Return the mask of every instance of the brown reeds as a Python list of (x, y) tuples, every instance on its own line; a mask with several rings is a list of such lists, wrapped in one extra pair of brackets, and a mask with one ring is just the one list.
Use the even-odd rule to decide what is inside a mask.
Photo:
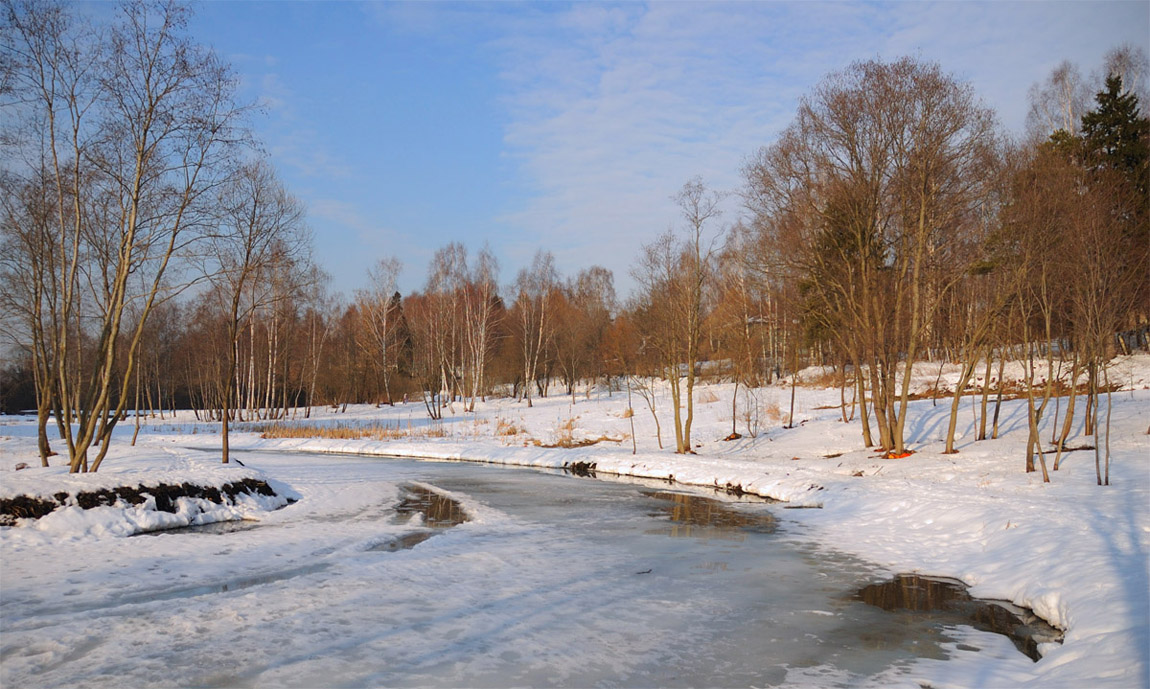
[(280, 423), (260, 424), (252, 424), (243, 428), (244, 431), (257, 432), (263, 438), (318, 438), (343, 440), (354, 439), (389, 440), (433, 438), (448, 437), (449, 432), (442, 423), (423, 426), (414, 425), (409, 422), (405, 425), (399, 423), (343, 424), (284, 424)]

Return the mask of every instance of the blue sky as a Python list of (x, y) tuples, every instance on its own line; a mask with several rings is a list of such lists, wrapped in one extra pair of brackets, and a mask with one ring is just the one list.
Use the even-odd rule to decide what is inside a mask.
[[(538, 248), (550, 249), (565, 276), (596, 263), (613, 270), (622, 297), (633, 284), (627, 272), (641, 245), (677, 223), (671, 195), (695, 175), (718, 189), (735, 190), (743, 160), (792, 121), (797, 101), (825, 75), (859, 59), (919, 56), (970, 82), (1008, 130), (1021, 134), (1027, 109), (1026, 90), (1065, 58), (1076, 62), (1085, 74), (1098, 69), (1107, 50), (1123, 42), (1150, 48), (1150, 2), (814, 2), (496, 3), (200, 2), (191, 26), (192, 34), (228, 59), (242, 79), (242, 96), (265, 105), (254, 127), (288, 187), (307, 204), (319, 262), (333, 277), (332, 288), (348, 296), (366, 283), (366, 270), (380, 257), (393, 254), (404, 263), (400, 286), (405, 293), (422, 288), (432, 252), (450, 241), (463, 241), (473, 253), (487, 242), (501, 261), (501, 283), (509, 284)], [(722, 222), (737, 220), (739, 205), (731, 201)]]

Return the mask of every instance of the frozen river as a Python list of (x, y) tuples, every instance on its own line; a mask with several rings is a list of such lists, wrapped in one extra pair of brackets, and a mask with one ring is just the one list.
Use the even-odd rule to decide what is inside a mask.
[(299, 492), (300, 501), (242, 529), (180, 532), (68, 542), (45, 548), (18, 547), (7, 553), (0, 604), (0, 678), (4, 686), (193, 686), (202, 687), (469, 686), (730, 686), (888, 684), (898, 679), (899, 667), (917, 657), (945, 658), (947, 647), (984, 644), (987, 656), (1015, 652), (1003, 637), (947, 627), (947, 621), (881, 611), (855, 599), (856, 590), (883, 577), (875, 569), (809, 544), (780, 507), (655, 484), (597, 480), (528, 470), (458, 463), (251, 453), (239, 457)]

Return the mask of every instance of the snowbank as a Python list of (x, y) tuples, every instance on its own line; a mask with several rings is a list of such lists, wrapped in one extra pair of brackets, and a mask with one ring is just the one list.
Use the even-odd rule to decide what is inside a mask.
[[(1080, 416), (1069, 442), (1070, 451), (1049, 484), (1022, 470), (1027, 427), (1023, 401), (1004, 403), (999, 439), (976, 442), (973, 398), (964, 399), (957, 436), (958, 455), (942, 455), (949, 399), (912, 402), (907, 437), (915, 454), (908, 459), (884, 460), (862, 447), (858, 422), (842, 423), (839, 391), (798, 388), (793, 428), (782, 428), (791, 392), (784, 386), (737, 393), (727, 384), (696, 390), (696, 455), (684, 456), (659, 448), (654, 419), (637, 397), (629, 419), (626, 393), (600, 391), (538, 400), (531, 409), (507, 399), (486, 401), (471, 415), (457, 405), (442, 424), (429, 423), (420, 405), (349, 408), (346, 414), (317, 409), (307, 424), (378, 425), (409, 432), (396, 440), (275, 439), (239, 432), (232, 439), (233, 449), (419, 457), (556, 468), (583, 462), (597, 471), (747, 492), (788, 502), (788, 507), (822, 507), (782, 512), (802, 537), (886, 567), (890, 573), (911, 572), (962, 579), (975, 597), (1007, 600), (1030, 609), (1066, 632), (1064, 644), (1042, 648), (1044, 658), (1021, 673), (1015, 665), (988, 664), (979, 686), (1150, 687), (1150, 435), (1150, 355), (1119, 358), (1110, 374), (1123, 388), (1111, 397), (1111, 487), (1096, 486), (1094, 437), (1084, 435)], [(35, 454), (28, 423), (13, 423), (0, 431), (14, 436), (0, 441), (0, 496), (19, 491), (52, 492), (63, 481), (118, 482), (141, 465), (117, 454), (96, 477), (65, 477), (56, 470), (1, 471)], [(243, 470), (196, 458), (188, 448), (215, 449), (219, 443), (210, 426), (183, 418), (145, 428), (140, 445), (153, 455), (166, 452), (177, 468), (154, 462), (156, 471), (186, 470), (197, 475), (248, 476)], [(953, 674), (957, 666), (923, 659), (916, 671), (934, 687), (971, 686), (972, 678)], [(915, 389), (953, 385), (957, 367), (928, 365), (916, 371)], [(577, 439), (619, 438), (569, 450), (539, 447), (556, 442), (564, 432)], [(65, 522), (62, 514), (52, 537), (73, 537), (99, 529)], [(1065, 399), (1052, 402), (1041, 435), (1048, 443), (1057, 414), (1065, 408)], [(657, 399), (664, 444), (670, 434), (669, 401), (664, 394)], [(723, 441), (732, 431), (732, 409), (739, 440)], [(632, 452), (630, 424), (634, 423), (636, 451)]]
[[(290, 488), (282, 483), (273, 488), (262, 473), (236, 464), (226, 465), (200, 458), (168, 456), (158, 462), (146, 452), (134, 452), (104, 471), (86, 474), (69, 474), (65, 465), (0, 473), (0, 506), (6, 521), (20, 528), (12, 532), (12, 537), (27, 542), (49, 542), (55, 539), (71, 540), (107, 536), (122, 537), (144, 532), (224, 521), (250, 519), (288, 504), (294, 497)], [(37, 512), (36, 516), (12, 517)]]

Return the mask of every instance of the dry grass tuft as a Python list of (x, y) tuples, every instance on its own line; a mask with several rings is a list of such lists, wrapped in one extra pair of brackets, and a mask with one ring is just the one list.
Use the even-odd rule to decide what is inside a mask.
[(604, 435), (597, 438), (586, 438), (578, 440), (570, 439), (562, 439), (555, 443), (551, 444), (546, 444), (536, 439), (532, 439), (531, 443), (537, 447), (552, 449), (560, 448), (565, 449), (580, 448), (592, 446), (602, 442), (608, 442), (621, 443), (629, 438), (629, 435), (625, 434), (617, 438)]
[(495, 432), (496, 436), (508, 437), (526, 433), (525, 429), (517, 424), (513, 421), (501, 418), (497, 418)]
[(554, 446), (559, 447), (575, 447), (574, 431), (576, 422), (579, 417), (569, 417), (566, 421), (562, 422), (557, 425), (555, 433), (556, 441)]
[(828, 389), (842, 387), (845, 380), (844, 372), (840, 369), (835, 369), (824, 367), (818, 372), (807, 371), (804, 376), (799, 378), (798, 385), (802, 387), (821, 388)]
[(710, 404), (719, 401), (718, 397), (712, 390), (703, 390), (697, 397), (697, 402), (700, 404)]
[(366, 424), (362, 425), (342, 424), (325, 425), (313, 424), (287, 424), (277, 423), (248, 425), (241, 430), (260, 433), (262, 438), (293, 438), (298, 439), (317, 438), (347, 440), (353, 439), (391, 440), (447, 437), (450, 432), (441, 424), (414, 427), (409, 421), (406, 426), (399, 424)]
[(536, 439), (530, 439), (530, 443), (538, 447), (547, 448), (561, 448), (565, 449), (587, 447), (603, 442), (610, 442), (621, 443), (628, 437), (626, 435), (616, 438), (605, 435), (595, 438), (587, 438), (575, 439), (575, 432), (576, 423), (579, 417), (575, 416), (558, 423), (555, 432), (555, 442), (548, 444)]
[(764, 408), (764, 413), (767, 419), (772, 423), (778, 423), (782, 420), (783, 416), (777, 400), (772, 399), (765, 403)]

